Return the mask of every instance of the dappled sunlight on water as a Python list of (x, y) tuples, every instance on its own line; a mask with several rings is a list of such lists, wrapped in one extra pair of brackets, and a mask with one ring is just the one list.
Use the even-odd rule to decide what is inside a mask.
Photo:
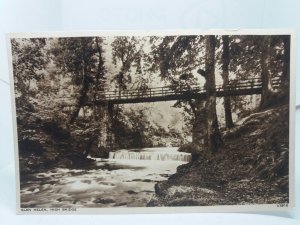
[[(146, 206), (147, 202), (151, 199), (154, 193), (154, 186), (157, 181), (166, 180), (170, 175), (175, 173), (178, 166), (187, 162), (179, 161), (142, 160), (106, 159), (102, 159), (96, 158), (95, 166), (86, 170), (58, 168), (47, 172), (34, 174), (34, 179), (21, 184), (21, 199), (22, 207), (78, 207), (123, 207)], [(156, 148), (156, 151), (170, 150), (170, 148)], [(172, 149), (172, 154), (177, 150)]]

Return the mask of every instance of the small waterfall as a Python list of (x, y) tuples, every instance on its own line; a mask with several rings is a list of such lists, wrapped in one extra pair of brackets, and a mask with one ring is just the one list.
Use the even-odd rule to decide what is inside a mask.
[(165, 151), (135, 151), (121, 150), (117, 150), (119, 151), (109, 153), (109, 158), (112, 159), (134, 160), (151, 160), (172, 161), (179, 161), (190, 162), (191, 160), (191, 154), (187, 153), (180, 152), (174, 151), (170, 152), (170, 151), (163, 152)]

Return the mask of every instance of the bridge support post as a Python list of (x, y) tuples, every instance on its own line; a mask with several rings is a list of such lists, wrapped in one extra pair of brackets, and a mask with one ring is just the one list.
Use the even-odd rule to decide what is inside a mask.
[(192, 133), (192, 142), (197, 148), (199, 152), (206, 151), (206, 150), (208, 146), (207, 124), (207, 114), (205, 104), (206, 106), (206, 101), (197, 101), (197, 105), (195, 109), (195, 119), (193, 124)]

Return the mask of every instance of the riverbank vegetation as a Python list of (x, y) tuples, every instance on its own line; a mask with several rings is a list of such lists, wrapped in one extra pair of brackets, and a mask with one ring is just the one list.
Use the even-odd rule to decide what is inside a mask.
[(177, 168), (177, 173), (171, 176), (167, 181), (159, 182), (155, 187), (156, 195), (147, 206), (200, 206), (223, 205), (254, 204), (268, 204), (289, 203), (289, 169), (288, 132), (289, 134), (288, 105), (281, 107), (273, 107), (270, 109), (261, 111), (244, 118), (232, 130), (222, 132), (222, 137), (225, 144), (217, 155), (212, 155), (208, 153), (204, 152), (199, 155), (196, 160)]

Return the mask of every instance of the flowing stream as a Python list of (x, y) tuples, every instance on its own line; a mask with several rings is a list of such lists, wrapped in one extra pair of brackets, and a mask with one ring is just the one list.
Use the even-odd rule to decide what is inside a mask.
[(64, 207), (144, 207), (154, 194), (154, 186), (156, 182), (166, 180), (170, 175), (175, 173), (178, 166), (190, 161), (190, 154), (186, 153), (177, 152), (177, 148), (171, 147), (165, 147), (163, 148), (147, 148), (136, 150), (120, 150), (115, 152), (111, 152), (109, 159), (96, 158), (95, 165), (87, 169), (74, 169), (58, 168), (47, 172), (34, 174), (30, 180), (21, 183), (21, 203), (22, 207), (46, 207), (44, 208)]

